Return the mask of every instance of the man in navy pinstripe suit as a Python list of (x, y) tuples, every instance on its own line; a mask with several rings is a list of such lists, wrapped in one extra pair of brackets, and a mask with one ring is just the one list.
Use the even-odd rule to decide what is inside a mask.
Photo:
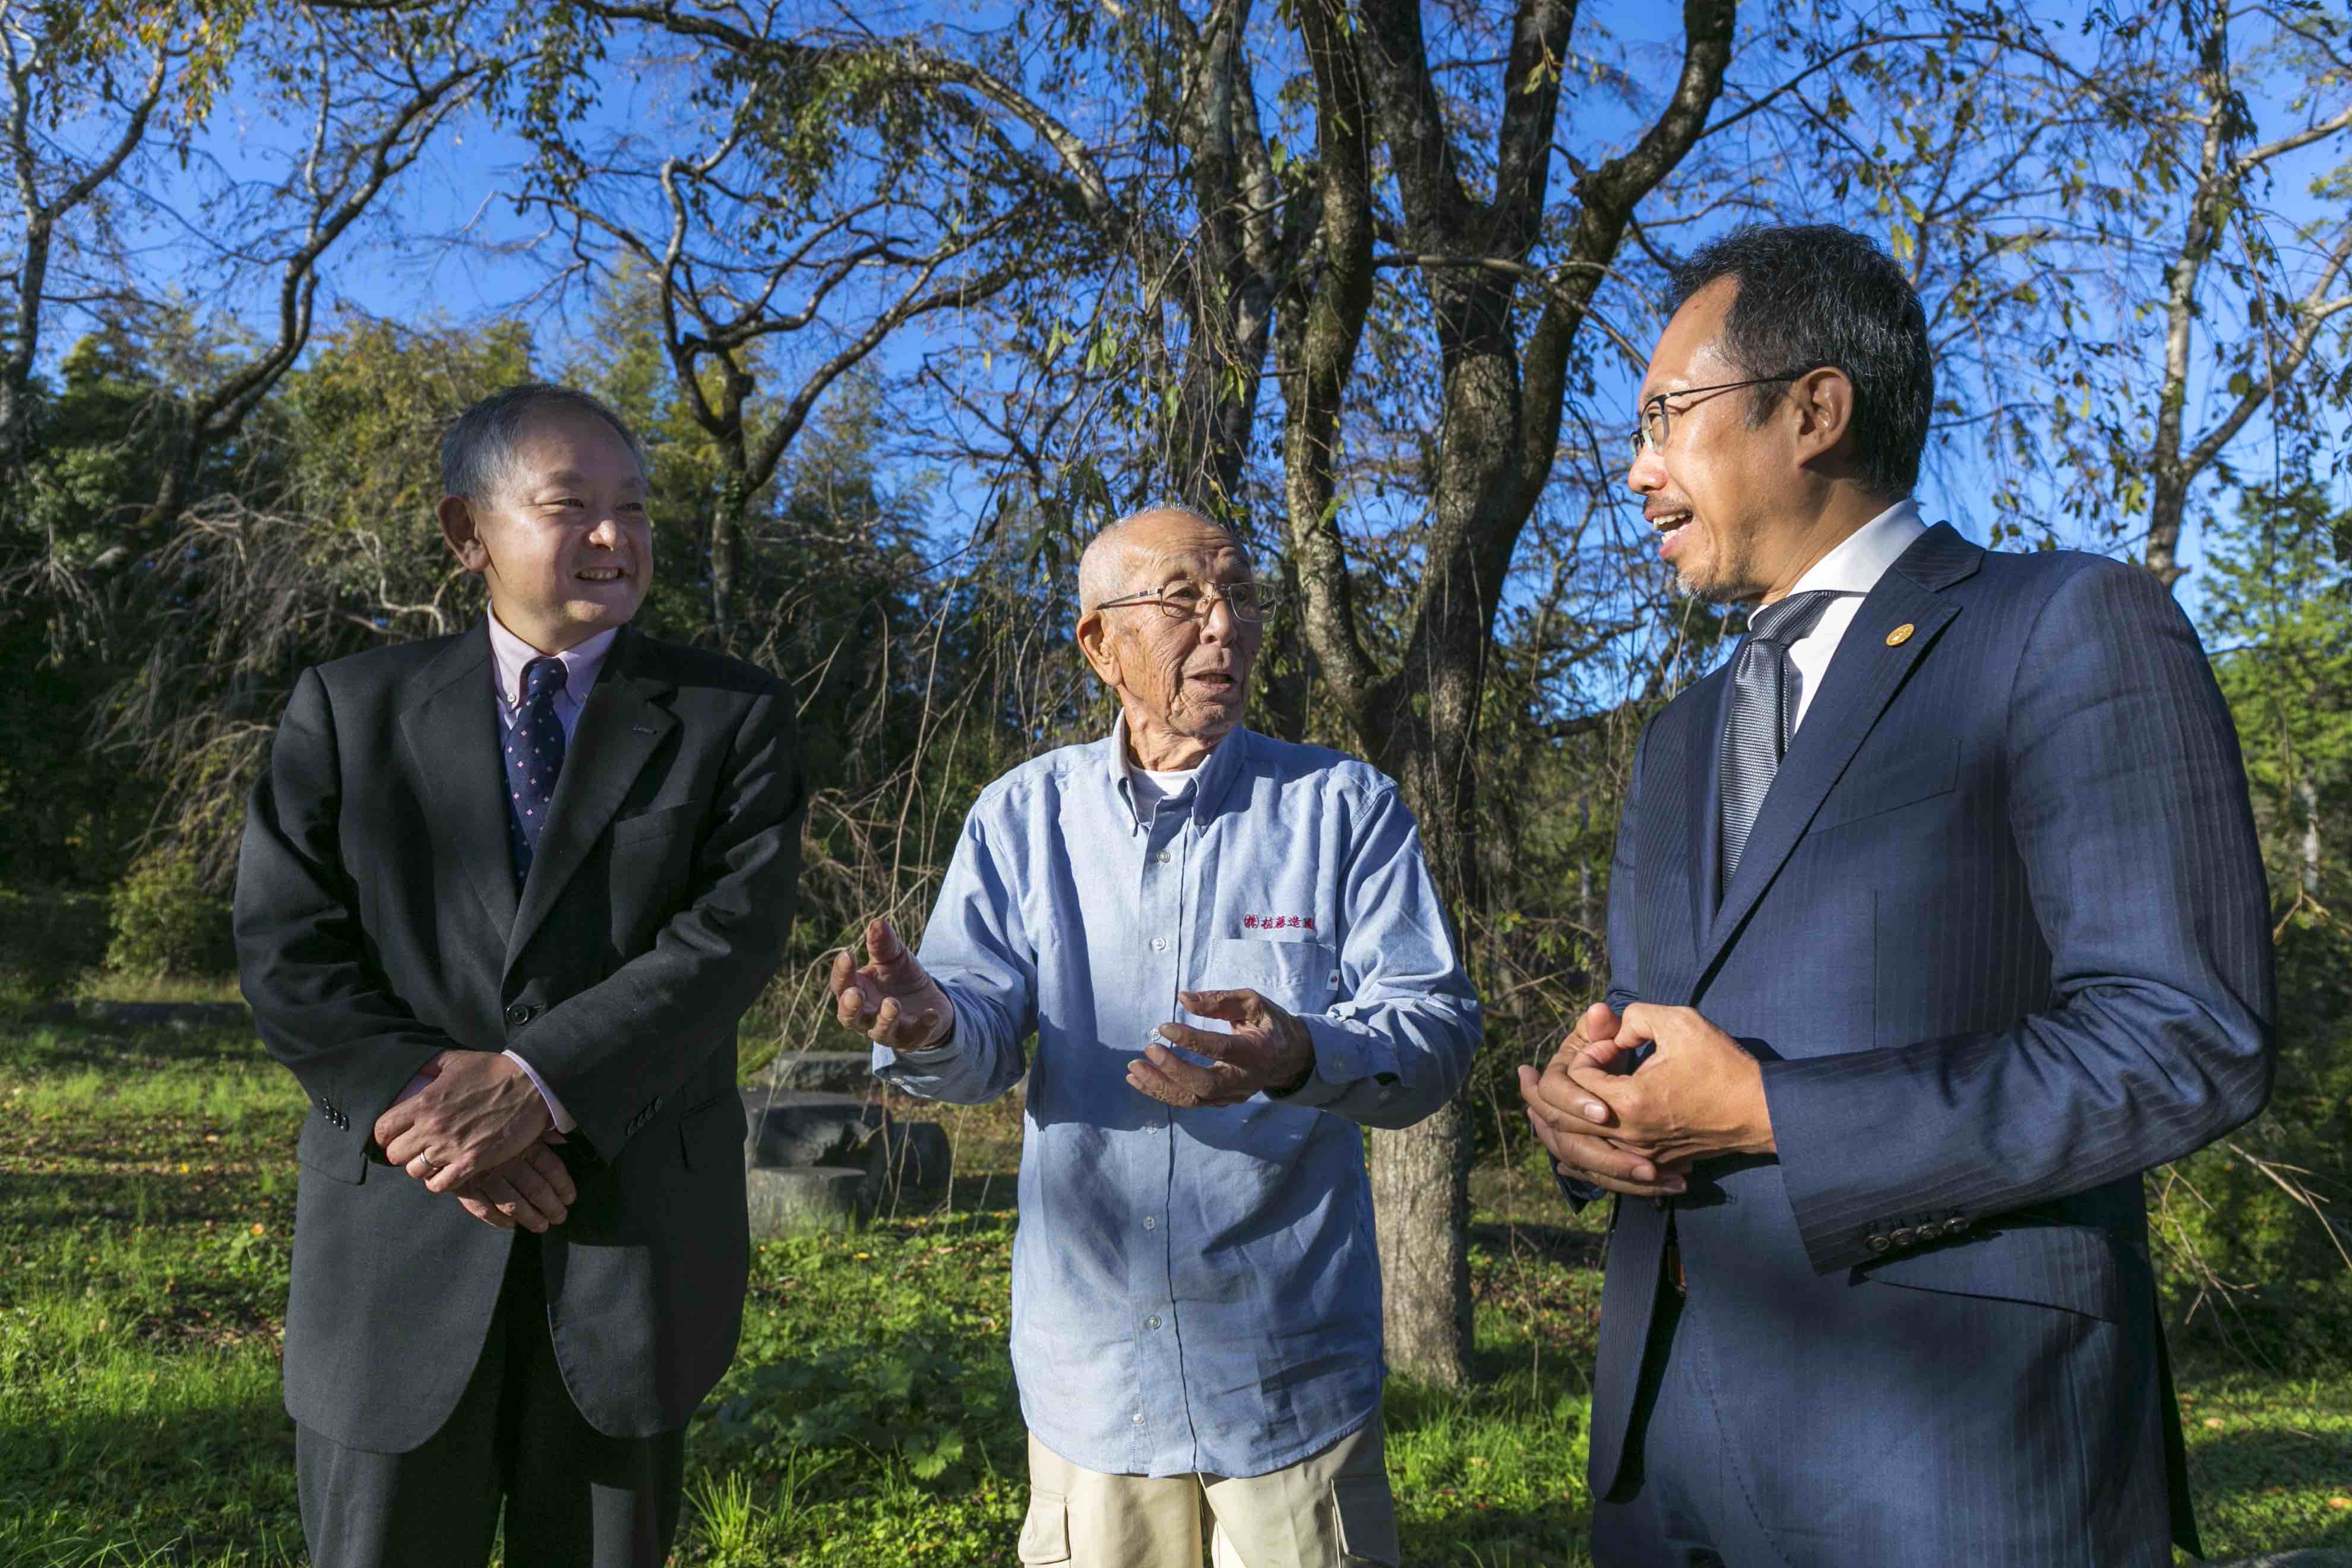
[(1612, 984), (1542, 1074), (1521, 1070), (1528, 1112), (1577, 1204), (1615, 1194), (1589, 1449), (1600, 1565), (2164, 1565), (2194, 1538), (2147, 1236), (2140, 1173), (2209, 1143), (2257, 1111), (2271, 1083), (2274, 1006), (2264, 884), (2233, 730), (2193, 630), (2161, 584), (2138, 568), (2081, 553), (1988, 553), (1910, 506), (1934, 387), (1925, 317), (1902, 271), (1865, 239), (1833, 227), (1745, 230), (1698, 253), (1676, 278), (1677, 308), (1649, 363), (1630, 478), (1686, 592), (1755, 607), (1733, 660), (1670, 703), (1642, 736), (1620, 826), (1608, 910)]

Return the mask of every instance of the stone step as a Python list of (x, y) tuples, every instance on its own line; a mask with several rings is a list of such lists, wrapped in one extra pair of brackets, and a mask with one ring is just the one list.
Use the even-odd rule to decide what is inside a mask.
[(866, 1215), (862, 1197), (868, 1173), (853, 1167), (805, 1167), (779, 1169), (757, 1168), (746, 1172), (751, 1236), (754, 1242), (856, 1229)]
[(767, 1083), (780, 1089), (857, 1094), (867, 1091), (877, 1084), (870, 1072), (871, 1055), (867, 1049), (852, 1050), (808, 1050), (782, 1053), (774, 1060), (763, 1075)]

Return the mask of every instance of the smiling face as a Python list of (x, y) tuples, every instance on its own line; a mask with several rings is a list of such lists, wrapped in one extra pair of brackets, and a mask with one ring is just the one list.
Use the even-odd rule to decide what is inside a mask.
[[(1128, 722), (1131, 759), (1146, 768), (1170, 770), (1193, 766), (1244, 720), (1249, 673), (1263, 642), (1263, 624), (1241, 620), (1220, 596), (1205, 618), (1171, 618), (1151, 603), (1089, 610), (1077, 626), (1081, 647), (1099, 678), (1118, 694)], [(1125, 558), (1116, 598), (1123, 598), (1189, 581), (1218, 587), (1252, 580), (1250, 563), (1231, 533), (1182, 514), (1160, 512), (1132, 518), (1090, 548), (1118, 551)]]
[(557, 408), (529, 420), (514, 441), (510, 461), (488, 498), (444, 497), (439, 510), (446, 539), (465, 569), (482, 574), (499, 623), (543, 653), (555, 653), (632, 619), (649, 587), (652, 554), (644, 473), (627, 443), (604, 420), (579, 411)]
[(1644, 499), (1644, 516), (1660, 536), (1660, 555), (1674, 567), (1683, 591), (1716, 603), (1757, 599), (1773, 589), (1780, 564), (1776, 521), (1805, 510), (1797, 486), (1790, 484), (1792, 453), (1778, 416), (1751, 426), (1752, 389), (1707, 392), (1688, 399), (1676, 397), (1677, 390), (1742, 381), (1757, 374), (1725, 357), (1717, 345), (1738, 284), (1725, 278), (1696, 292), (1676, 311), (1657, 343), (1640, 392), (1640, 407), (1663, 392), (1672, 418), (1665, 448), (1644, 447), (1629, 470), (1626, 483)]

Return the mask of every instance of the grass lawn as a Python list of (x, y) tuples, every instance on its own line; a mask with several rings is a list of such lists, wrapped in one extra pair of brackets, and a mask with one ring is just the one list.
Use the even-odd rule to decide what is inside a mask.
[[(0, 1563), (17, 1568), (153, 1564), (263, 1565), (303, 1562), (277, 1362), (293, 1210), (299, 1092), (241, 1031), (124, 1033), (79, 1026), (36, 1026), (0, 1021)], [(693, 1564), (1010, 1564), (1025, 1493), (1022, 1435), (1004, 1353), (1015, 1115), (1003, 1107), (947, 1114), (961, 1170), (952, 1213), (882, 1224), (852, 1237), (772, 1245), (756, 1255), (743, 1349), (689, 1443), (689, 1519), (677, 1559)], [(1481, 1170), (1474, 1264), (1482, 1379), (1466, 1395), (1391, 1384), (1390, 1455), (1410, 1563), (1521, 1568), (1583, 1563), (1583, 1417), (1597, 1303), (1596, 1235), (1563, 1225), (1547, 1182), (1528, 1172)], [(2184, 1375), (2189, 1436), (2208, 1546), (2221, 1559), (2302, 1545), (2352, 1548), (2352, 1373), (2301, 1384), (2192, 1365)]]

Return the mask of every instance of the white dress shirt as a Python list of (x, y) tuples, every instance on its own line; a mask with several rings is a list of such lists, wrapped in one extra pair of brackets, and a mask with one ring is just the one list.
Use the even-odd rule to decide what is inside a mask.
[(1815, 691), (1863, 602), (1886, 571), (1927, 529), (1913, 501), (1906, 499), (1877, 516), (1834, 548), (1801, 578), (1790, 594), (1827, 590), (1840, 594), (1806, 635), (1789, 645), (1788, 652), (1795, 684), (1791, 734), (1801, 725)]
[[(505, 627), (493, 610), (488, 615), (495, 700), (502, 730), (510, 731), (520, 716), (525, 667), (531, 661), (548, 656)], [(553, 704), (568, 746), (575, 731), (578, 720), (618, 632), (615, 627), (553, 655), (565, 666), (566, 684)], [(540, 1091), (558, 1131), (570, 1132), (577, 1123), (530, 1062), (510, 1048), (501, 1053), (519, 1066)], [(404, 1087), (394, 1104), (412, 1097), (432, 1080), (420, 1073)]]

